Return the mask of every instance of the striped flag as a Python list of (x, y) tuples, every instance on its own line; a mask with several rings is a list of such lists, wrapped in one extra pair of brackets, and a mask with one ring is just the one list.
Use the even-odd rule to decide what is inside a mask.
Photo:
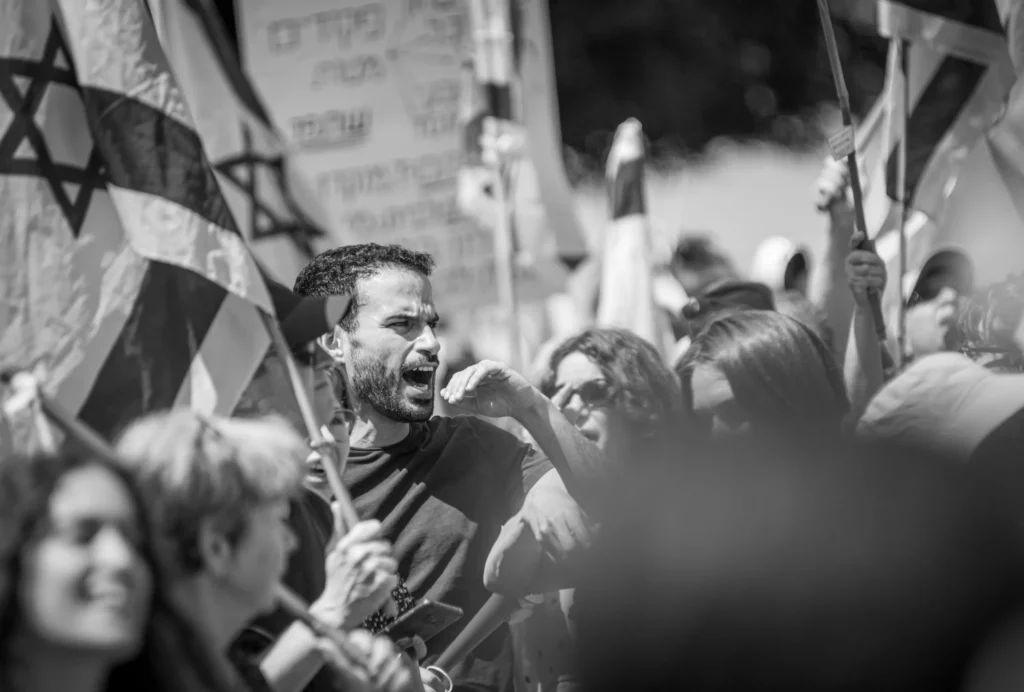
[[(946, 207), (934, 245), (951, 246), (963, 251), (972, 261), (979, 286), (1004, 280), (1008, 273), (1024, 271), (1024, 81), (1018, 79), (1011, 92), (1003, 116), (968, 153)], [(1009, 34), (1020, 30), (1012, 24), (1020, 20), (1020, 1), (1000, 3), (1001, 16), (1008, 26)]]
[(140, 414), (182, 404), (217, 413), (230, 413), (270, 343), (260, 313), (273, 313), (275, 303), (262, 272), (250, 255), (204, 153), (184, 99), (158, 43), (150, 16), (141, 0), (0, 0), (0, 296), (0, 360), (6, 367), (45, 368), (47, 393), (108, 438)]
[(647, 340), (664, 353), (666, 338), (654, 300), (653, 270), (651, 233), (647, 212), (644, 178), (645, 156), (642, 127), (639, 121), (631, 118), (618, 126), (606, 164), (610, 219), (605, 235), (597, 326), (625, 328)]
[[(1014, 77), (994, 0), (973, 0), (965, 3), (952, 0), (910, 0), (900, 3), (881, 0), (878, 4), (878, 31), (884, 36), (903, 40), (908, 74), (903, 75), (896, 61), (890, 59), (885, 90), (858, 133), (868, 230), (893, 277), (898, 275), (898, 261), (900, 212), (896, 182), (898, 147), (906, 136), (906, 199), (909, 206), (907, 271), (913, 273), (938, 249), (939, 227), (966, 156), (999, 115)], [(898, 304), (897, 282), (891, 281), (883, 301), (887, 314)], [(908, 109), (906, 132), (902, 127), (902, 100), (895, 99), (907, 79)]]
[(213, 0), (149, 0), (161, 42), (186, 101), (190, 104), (196, 129), (220, 182), (222, 192), (244, 236), (261, 264), (277, 279), (289, 285), (305, 265), (319, 252), (343, 244), (340, 235), (333, 231), (306, 177), (299, 171), (297, 161), (287, 141), (272, 124), (263, 103), (230, 47), (231, 42)]

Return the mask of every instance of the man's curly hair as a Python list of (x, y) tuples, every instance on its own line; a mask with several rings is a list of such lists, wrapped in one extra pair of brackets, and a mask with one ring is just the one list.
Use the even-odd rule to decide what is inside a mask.
[(542, 382), (541, 390), (549, 397), (554, 394), (558, 367), (562, 360), (573, 353), (581, 353), (595, 363), (603, 373), (611, 389), (610, 407), (623, 415), (641, 439), (668, 438), (683, 416), (683, 406), (681, 391), (677, 377), (663, 362), (659, 353), (651, 344), (628, 330), (590, 327), (564, 341), (551, 355), (547, 372)]
[(349, 332), (354, 327), (361, 302), (358, 292), (358, 280), (373, 277), (388, 268), (402, 268), (429, 277), (435, 268), (435, 261), (430, 254), (409, 249), (399, 245), (384, 245), (369, 243), (338, 247), (321, 253), (300, 272), (294, 284), (294, 292), (302, 296), (321, 297), (347, 294), (352, 297), (351, 305), (341, 323), (342, 328)]

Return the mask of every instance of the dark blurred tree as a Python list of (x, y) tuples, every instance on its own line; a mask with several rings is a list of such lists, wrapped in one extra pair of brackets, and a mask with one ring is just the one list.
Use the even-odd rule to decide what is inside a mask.
[[(576, 152), (576, 166), (594, 170), (606, 151), (615, 126), (629, 116), (640, 118), (651, 141), (651, 158), (662, 161), (701, 153), (714, 138), (770, 140), (797, 148), (821, 142), (816, 114), (821, 103), (836, 101), (814, 0), (549, 0), (564, 143)], [(854, 28), (844, 19), (836, 19), (836, 28), (854, 108), (862, 113), (879, 91), (883, 76), (885, 44), (865, 26)], [(233, 0), (216, 0), (229, 25), (234, 28)], [(846, 5), (871, 0), (831, 0)]]

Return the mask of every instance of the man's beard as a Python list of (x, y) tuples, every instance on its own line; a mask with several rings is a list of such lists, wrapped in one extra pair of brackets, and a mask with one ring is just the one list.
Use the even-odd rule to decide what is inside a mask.
[(403, 382), (402, 378), (388, 371), (386, 364), (382, 361), (361, 356), (358, 352), (353, 352), (350, 376), (355, 397), (361, 403), (369, 406), (376, 412), (392, 420), (411, 423), (429, 420), (433, 413), (433, 398), (421, 406), (413, 407), (400, 395), (399, 388)]

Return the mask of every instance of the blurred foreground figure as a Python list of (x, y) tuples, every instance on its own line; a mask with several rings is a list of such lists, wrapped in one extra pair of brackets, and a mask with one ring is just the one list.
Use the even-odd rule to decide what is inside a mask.
[(156, 570), (150, 555), (152, 544), (138, 498), (124, 473), (101, 461), (71, 452), (58, 455), (11, 456), (0, 459), (0, 688), (6, 692), (118, 692), (132, 690), (214, 692), (215, 686), (183, 686), (184, 670), (199, 671), (206, 662), (190, 628), (175, 614), (155, 586)]
[(576, 615), (587, 691), (684, 689), (690, 692), (773, 690), (792, 692), (937, 692), (959, 690), (998, 628), (1020, 609), (1024, 586), (1019, 533), (986, 494), (954, 466), (910, 452), (878, 448), (857, 450), (836, 440), (814, 446), (835, 451), (829, 458), (804, 458), (789, 448), (750, 438), (717, 443), (702, 457), (692, 449), (689, 459), (624, 490), (621, 506), (606, 524), (585, 584), (577, 588)]

